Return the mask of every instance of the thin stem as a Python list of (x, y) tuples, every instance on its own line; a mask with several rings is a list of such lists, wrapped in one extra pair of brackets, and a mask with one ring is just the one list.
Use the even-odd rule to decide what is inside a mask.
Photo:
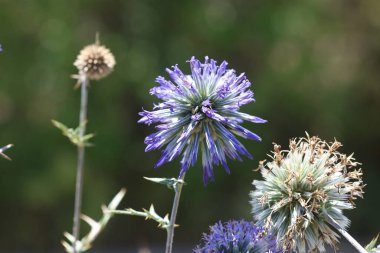
[[(172, 252), (173, 240), (174, 236), (175, 222), (177, 214), (179, 203), (181, 192), (183, 185), (183, 183), (177, 183), (175, 189), (174, 187), (175, 193), (175, 194), (171, 213), (169, 227), (168, 225), (167, 231), (167, 235), (166, 248), (165, 253), (170, 253)], [(185, 176), (184, 172), (179, 178), (178, 176), (178, 180), (183, 180)]]
[(346, 238), (356, 249), (358, 252), (363, 253), (368, 253), (353, 237), (338, 224), (332, 217), (328, 216), (328, 222)]
[[(82, 199), (83, 179), (84, 170), (85, 154), (85, 147), (83, 142), (78, 147), (77, 173), (76, 178), (75, 203), (74, 207), (73, 228), (73, 235), (75, 239), (73, 245), (74, 253), (77, 253), (76, 243), (79, 239), (80, 233), (80, 219)], [(79, 123), (80, 127), (79, 138), (82, 139), (85, 135), (86, 130), (87, 112), (88, 90), (87, 91), (88, 81), (85, 75), (80, 75), (81, 89), (81, 95), (80, 108)]]

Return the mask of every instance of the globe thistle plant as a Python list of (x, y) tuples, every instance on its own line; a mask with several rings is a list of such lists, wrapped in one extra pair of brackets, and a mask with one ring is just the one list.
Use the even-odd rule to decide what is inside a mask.
[(186, 75), (175, 65), (170, 69), (166, 69), (172, 81), (160, 76), (155, 80), (159, 85), (150, 90), (150, 93), (163, 101), (154, 106), (153, 111), (142, 110), (139, 114), (142, 118), (137, 122), (149, 125), (159, 123), (155, 128), (159, 130), (145, 138), (146, 151), (151, 151), (165, 147), (160, 158), (155, 165), (155, 168), (173, 160), (178, 156), (183, 153), (180, 172), (174, 188), (175, 194), (169, 224), (167, 228), (168, 233), (165, 253), (171, 253), (173, 241), (175, 222), (184, 178), (187, 171), (197, 160), (199, 148), (202, 154), (203, 178), (205, 184), (214, 179), (213, 165), (223, 165), (226, 171), (230, 172), (227, 163), (227, 157), (240, 160), (242, 155), (252, 158), (248, 151), (237, 139), (234, 134), (245, 138), (260, 141), (260, 137), (240, 125), (243, 121), (249, 121), (255, 123), (265, 123), (265, 120), (239, 111), (241, 106), (254, 101), (253, 92), (249, 89), (251, 84), (246, 78), (244, 73), (237, 76), (234, 69), (228, 69), (226, 60), (219, 65), (213, 60), (206, 57), (203, 64), (193, 56), (189, 61), (191, 71), (191, 75)]
[(79, 115), (79, 125), (76, 129), (70, 128), (58, 121), (53, 121), (54, 125), (61, 130), (63, 134), (69, 138), (71, 142), (77, 146), (78, 155), (75, 191), (73, 226), (72, 238), (70, 240), (72, 243), (72, 248), (74, 253), (79, 253), (76, 246), (80, 236), (80, 219), (82, 200), (83, 183), (84, 179), (85, 148), (91, 144), (87, 141), (95, 135), (91, 134), (86, 134), (87, 113), (88, 97), (88, 89), (90, 80), (98, 80), (108, 75), (113, 69), (116, 63), (113, 55), (110, 50), (100, 44), (98, 34), (97, 34), (95, 44), (88, 45), (81, 50), (74, 63), (78, 70), (78, 74), (71, 76), (78, 80), (77, 85), (81, 87)]
[(276, 241), (271, 235), (267, 235), (262, 227), (257, 226), (250, 222), (243, 220), (238, 221), (229, 221), (225, 223), (219, 222), (210, 227), (210, 234), (203, 234), (202, 244), (198, 245), (194, 250), (195, 253), (261, 253), (268, 252), (273, 253), (282, 252), (276, 248)]
[(160, 85), (150, 89), (150, 93), (163, 101), (154, 106), (154, 111), (143, 111), (138, 115), (142, 116), (138, 123), (152, 124), (158, 123), (157, 127), (158, 131), (146, 137), (145, 142), (147, 144), (146, 151), (150, 151), (166, 147), (154, 167), (158, 167), (173, 160), (182, 153), (180, 176), (188, 170), (190, 166), (194, 166), (198, 156), (198, 150), (201, 149), (203, 170), (203, 178), (205, 185), (214, 178), (213, 165), (222, 165), (228, 173), (230, 173), (226, 158), (241, 160), (240, 154), (252, 158), (248, 151), (237, 139), (234, 134), (244, 138), (259, 141), (261, 140), (259, 136), (240, 125), (244, 121), (249, 121), (255, 123), (265, 123), (265, 120), (239, 111), (241, 106), (254, 101), (254, 95), (250, 88), (251, 84), (247, 79), (244, 73), (237, 75), (233, 69), (227, 69), (227, 62), (223, 61), (219, 66), (215, 60), (205, 57), (204, 64), (193, 57), (189, 61), (191, 72), (190, 76), (185, 74), (175, 65), (170, 69), (166, 69), (172, 81), (167, 80), (159, 75), (155, 81)]
[(336, 229), (351, 241), (346, 229), (351, 221), (341, 212), (346, 209), (353, 209), (355, 200), (363, 194), (362, 172), (352, 155), (348, 156), (337, 151), (343, 145), (336, 141), (329, 144), (316, 137), (308, 137), (290, 140), (289, 150), (280, 151), (280, 145), (274, 145), (272, 160), (266, 163), (264, 161), (260, 163), (260, 168), (264, 181), (254, 180), (255, 189), (251, 194), (252, 211), (256, 220), (267, 229), (271, 229), (273, 234), (277, 236), (277, 242), (285, 250), (295, 250), (299, 252), (325, 252), (325, 242), (335, 248), (338, 242), (338, 235), (332, 228)]

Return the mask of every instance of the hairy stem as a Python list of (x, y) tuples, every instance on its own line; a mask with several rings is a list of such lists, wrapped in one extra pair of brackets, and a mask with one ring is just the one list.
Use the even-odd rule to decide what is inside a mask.
[[(183, 185), (183, 183), (178, 183), (174, 189), (175, 190), (175, 194), (171, 213), (170, 217), (170, 221), (169, 225), (167, 229), (167, 235), (166, 248), (165, 253), (170, 253), (172, 252), (173, 240), (174, 236), (175, 222), (177, 214), (179, 203), (181, 192)], [(178, 180), (183, 180), (185, 176), (184, 172), (179, 178), (178, 176)]]
[(328, 222), (346, 238), (356, 249), (358, 252), (363, 253), (368, 253), (353, 237), (338, 224), (334, 219), (329, 216), (328, 217)]
[[(73, 235), (75, 239), (73, 245), (74, 253), (78, 253), (76, 247), (75, 243), (79, 240), (80, 232), (80, 219), (82, 200), (83, 178), (84, 171), (85, 153), (85, 147), (83, 142), (78, 147), (77, 173), (76, 178), (75, 201), (74, 209), (73, 226)], [(82, 139), (85, 135), (86, 130), (87, 112), (88, 90), (87, 91), (88, 81), (85, 75), (80, 75), (81, 89), (81, 95), (80, 108), (79, 123), (80, 127), (79, 138)]]

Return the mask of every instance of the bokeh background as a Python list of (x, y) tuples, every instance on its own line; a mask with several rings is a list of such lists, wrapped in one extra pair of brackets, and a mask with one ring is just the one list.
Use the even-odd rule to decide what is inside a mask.
[[(164, 187), (147, 182), (142, 177), (174, 177), (178, 175), (179, 160), (155, 170), (153, 166), (161, 152), (144, 153), (143, 138), (155, 128), (136, 124), (141, 107), (150, 109), (157, 100), (148, 93), (158, 75), (166, 75), (164, 69), (177, 63), (184, 72), (190, 72), (186, 60), (193, 56), (201, 58), (207, 55), (219, 62), (226, 59), (232, 68), (245, 73), (252, 82), (257, 102), (244, 107), (244, 111), (267, 119), (269, 123), (262, 125), (246, 124), (246, 127), (263, 137), (262, 143), (242, 141), (256, 159), (242, 162), (229, 162), (233, 175), (227, 175), (222, 168), (216, 168), (216, 181), (204, 187), (199, 164), (188, 173), (181, 201), (177, 223), (181, 224), (175, 235), (175, 251), (184, 246), (188, 251), (199, 242), (201, 234), (216, 221), (237, 218), (250, 218), (249, 194), (252, 180), (260, 177), (259, 173), (253, 171), (272, 148), (272, 142), (277, 142), (285, 148), (290, 137), (303, 136), (305, 131), (328, 140), (339, 139), (344, 145), (343, 150), (348, 153), (355, 152), (355, 157), (361, 162), (367, 187), (364, 199), (357, 202), (357, 209), (345, 212), (352, 221), (350, 232), (364, 244), (380, 231), (379, 202), (380, 172), (379, 164), (380, 142), (380, 0), (354, 1), (331, 1), (323, 0), (301, 1), (186, 0), (179, 1), (128, 0), (5, 1), (0, 0), (0, 42), (4, 50), (0, 55), (0, 138), (2, 146), (11, 142), (16, 146), (7, 152), (14, 161), (0, 160), (0, 251), (15, 252), (26, 250), (36, 252), (63, 252), (60, 243), (63, 231), (71, 231), (76, 161), (76, 148), (51, 125), (50, 119), (56, 119), (73, 127), (78, 125), (79, 91), (73, 89), (75, 82), (69, 75), (77, 73), (73, 63), (80, 48), (94, 41), (96, 32), (100, 32), (101, 42), (112, 50), (117, 60), (115, 71), (107, 78), (91, 84), (89, 102), (89, 131), (96, 134), (94, 147), (87, 149), (83, 212), (96, 219), (101, 216), (100, 204), (109, 202), (121, 187), (127, 187), (128, 193), (120, 206), (140, 209), (153, 203), (161, 215), (170, 211), (173, 193)], [(163, 251), (166, 232), (157, 228), (153, 221), (145, 221), (138, 217), (116, 216), (96, 242), (95, 249), (118, 250), (159, 248), (155, 252)]]

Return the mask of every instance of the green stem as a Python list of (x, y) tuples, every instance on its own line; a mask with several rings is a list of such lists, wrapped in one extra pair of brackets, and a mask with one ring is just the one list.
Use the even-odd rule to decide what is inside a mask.
[[(74, 207), (73, 228), (73, 233), (74, 239), (73, 245), (74, 253), (77, 253), (77, 249), (76, 244), (79, 240), (80, 232), (80, 219), (82, 200), (83, 178), (84, 171), (85, 153), (85, 147), (83, 142), (78, 147), (77, 173), (76, 178), (75, 203)], [(88, 81), (85, 75), (80, 75), (81, 89), (81, 95), (80, 108), (79, 123), (80, 127), (79, 138), (82, 139), (85, 135), (86, 131), (87, 111), (88, 92), (87, 88), (88, 84)]]
[(335, 221), (332, 217), (328, 216), (328, 222), (346, 238), (356, 249), (358, 252), (363, 253), (368, 253), (352, 236)]
[[(175, 193), (175, 194), (171, 213), (169, 227), (168, 225), (167, 231), (167, 235), (166, 248), (165, 253), (170, 253), (172, 252), (173, 240), (174, 236), (175, 222), (177, 214), (179, 203), (181, 192), (183, 185), (183, 183), (177, 183), (175, 189), (174, 187)], [(182, 176), (178, 177), (178, 180), (183, 180), (185, 176), (185, 173), (183, 173)]]

